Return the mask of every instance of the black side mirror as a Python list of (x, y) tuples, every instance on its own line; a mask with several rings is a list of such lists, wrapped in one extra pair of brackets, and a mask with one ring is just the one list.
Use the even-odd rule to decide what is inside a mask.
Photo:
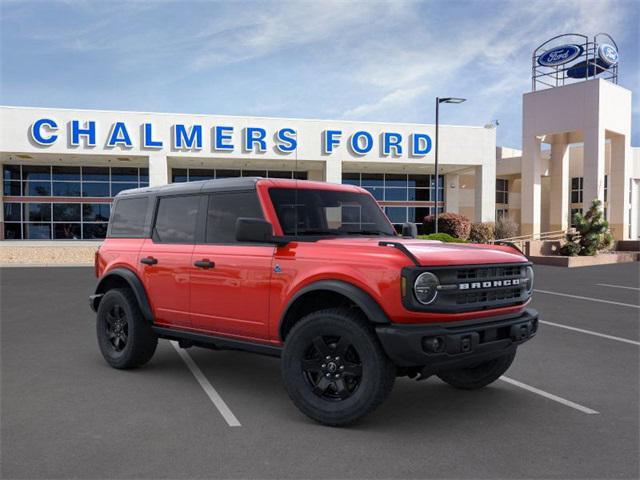
[(412, 238), (416, 238), (417, 236), (417, 228), (416, 224), (407, 222), (402, 225), (402, 236), (405, 237)]
[(272, 243), (273, 241), (273, 232), (271, 223), (263, 219), (253, 218), (247, 218), (239, 217), (236, 222), (236, 241), (241, 242)]

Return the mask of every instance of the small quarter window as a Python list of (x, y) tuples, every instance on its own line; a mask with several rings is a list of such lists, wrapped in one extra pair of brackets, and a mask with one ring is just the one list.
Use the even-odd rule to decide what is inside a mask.
[(115, 204), (111, 223), (110, 236), (117, 237), (127, 237), (138, 238), (144, 236), (144, 226), (147, 213), (148, 201), (148, 197), (136, 197), (138, 198), (123, 199), (117, 200)]
[(199, 202), (200, 202), (200, 196), (192, 195), (187, 196), (181, 196), (160, 198), (153, 235), (154, 241), (161, 243), (194, 243)]

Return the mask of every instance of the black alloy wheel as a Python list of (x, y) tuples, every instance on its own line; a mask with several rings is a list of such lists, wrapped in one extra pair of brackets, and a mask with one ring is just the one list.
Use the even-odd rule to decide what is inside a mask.
[(151, 325), (143, 316), (135, 296), (131, 290), (125, 288), (108, 290), (98, 304), (96, 328), (98, 343), (101, 353), (108, 364), (115, 368), (122, 369), (134, 368), (145, 364), (151, 359), (157, 347), (158, 339), (152, 330)]
[(319, 335), (314, 338), (308, 348), (302, 363), (302, 368), (306, 379), (311, 386), (314, 393), (319, 396), (334, 401), (340, 401), (348, 398), (356, 392), (362, 380), (362, 363), (356, 349), (346, 336), (338, 337), (330, 337)]
[(307, 416), (325, 425), (344, 426), (354, 422), (376, 409), (388, 397), (395, 380), (397, 370), (384, 351), (375, 333), (375, 329), (359, 310), (339, 307), (312, 312), (300, 319), (285, 337), (281, 364), (284, 383), (291, 400)]
[(114, 304), (111, 309), (107, 312), (105, 325), (107, 337), (116, 352), (122, 351), (125, 347), (127, 343), (129, 329), (128, 324), (127, 316), (123, 307), (118, 304)]

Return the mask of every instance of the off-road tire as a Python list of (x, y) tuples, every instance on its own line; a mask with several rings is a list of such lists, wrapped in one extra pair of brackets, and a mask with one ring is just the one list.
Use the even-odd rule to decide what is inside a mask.
[[(320, 423), (331, 426), (344, 426), (352, 423), (371, 412), (384, 401), (392, 389), (396, 375), (395, 367), (384, 352), (371, 326), (359, 312), (343, 308), (332, 308), (311, 313), (296, 323), (286, 338), (282, 358), (282, 375), (286, 389), (292, 401), (304, 414)], [(332, 354), (341, 351), (346, 352), (343, 360), (336, 360), (338, 367), (334, 372), (360, 372), (360, 376), (343, 373), (340, 380), (333, 380), (333, 374), (327, 375), (328, 369), (309, 373), (307, 365), (318, 358), (317, 338), (321, 338)], [(323, 394), (317, 393), (323, 375), (332, 377), (323, 381), (332, 383)], [(345, 351), (340, 348), (348, 343)], [(314, 387), (315, 378), (320, 379)], [(330, 396), (341, 398), (326, 398)], [(339, 383), (343, 388), (339, 389)]]
[[(157, 347), (158, 339), (151, 329), (149, 323), (144, 319), (134, 295), (129, 289), (111, 289), (103, 296), (98, 306), (96, 328), (99, 347), (104, 358), (109, 365), (117, 369), (129, 369), (144, 365), (151, 359)], [(114, 341), (109, 334), (114, 332), (111, 326), (114, 316), (119, 317), (123, 320), (120, 330), (126, 332), (126, 341), (122, 349), (117, 350), (121, 344), (114, 345)]]
[(437, 375), (441, 380), (458, 389), (471, 390), (482, 388), (492, 383), (501, 377), (510, 367), (516, 355), (515, 349), (510, 353), (469, 368), (464, 368), (440, 372)]

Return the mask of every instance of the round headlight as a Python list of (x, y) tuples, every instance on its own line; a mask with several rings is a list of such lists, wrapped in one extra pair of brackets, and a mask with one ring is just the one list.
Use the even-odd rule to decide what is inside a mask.
[(530, 293), (529, 294), (533, 291), (534, 281), (534, 272), (532, 267), (528, 266), (526, 269), (527, 289), (527, 293)]
[(439, 284), (438, 277), (432, 273), (428, 272), (424, 272), (418, 276), (414, 284), (414, 293), (416, 298), (421, 304), (426, 305), (431, 304), (435, 299), (437, 295), (437, 288)]

